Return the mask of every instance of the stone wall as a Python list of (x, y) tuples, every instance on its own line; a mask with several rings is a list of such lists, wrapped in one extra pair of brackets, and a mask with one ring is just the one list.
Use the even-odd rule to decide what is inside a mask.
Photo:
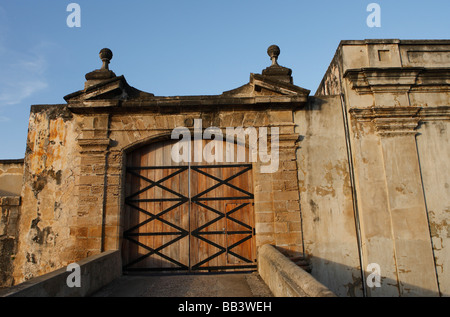
[(79, 174), (78, 153), (75, 141), (77, 137), (77, 121), (64, 105), (55, 105), (51, 106), (33, 106), (30, 114), (26, 153), (24, 165), (24, 181), (22, 193), (22, 206), (19, 225), (19, 233), (18, 250), (14, 264), (14, 279), (16, 284), (52, 271), (89, 255), (84, 251), (82, 255), (73, 249), (74, 243), (73, 221), (77, 216), (77, 190), (76, 181)]
[[(19, 250), (15, 263), (15, 278), (18, 282), (32, 278), (103, 251), (120, 249), (121, 244), (124, 192), (122, 184), (127, 153), (139, 146), (168, 139), (174, 127), (185, 125), (186, 115), (177, 114), (161, 115), (141, 113), (104, 115), (68, 114), (66, 106), (44, 106), (34, 108), (30, 118), (30, 132), (28, 138), (28, 149), (25, 161), (25, 183), (23, 193), (23, 211), (20, 224), (21, 232)], [(204, 128), (213, 125), (221, 128), (237, 126), (278, 126), (281, 132), (280, 141), (281, 153), (278, 172), (270, 174), (261, 174), (258, 162), (254, 168), (254, 193), (255, 197), (256, 245), (271, 243), (284, 248), (288, 254), (302, 254), (301, 227), (298, 187), (296, 177), (294, 125), (292, 121), (292, 112), (287, 110), (265, 111), (216, 111), (208, 112), (189, 112), (188, 117), (203, 119)]]
[(74, 271), (73, 268), (69, 268), (64, 267), (46, 274), (39, 276), (4, 290), (0, 291), (0, 297), (85, 297), (90, 296), (121, 276), (122, 272), (121, 258), (120, 251), (116, 250), (111, 250), (100, 254), (88, 257), (78, 262), (79, 268), (79, 287), (69, 287), (67, 282), (69, 278), (73, 278)]
[(20, 196), (22, 187), (23, 169), (23, 158), (18, 160), (0, 160), (0, 196)]
[[(244, 111), (239, 109), (222, 111), (216, 108), (209, 111), (190, 111), (185, 114), (176, 113), (167, 115), (139, 114), (139, 119), (135, 120), (138, 114), (116, 114), (106, 117), (104, 121), (99, 118), (95, 127), (90, 126), (88, 122), (95, 122), (91, 117), (83, 117), (83, 131), (78, 143), (86, 143), (86, 151), (82, 146), (81, 158), (80, 197), (79, 212), (87, 215), (96, 212), (98, 218), (86, 216), (87, 227), (96, 227), (99, 234), (97, 238), (91, 239), (92, 245), (105, 250), (119, 248), (122, 228), (123, 204), (124, 195), (122, 183), (127, 153), (137, 147), (153, 142), (169, 139), (172, 130), (178, 126), (184, 126), (186, 118), (202, 119), (203, 128), (213, 126), (223, 129), (227, 127), (249, 127), (278, 126), (281, 132), (280, 141), (281, 152), (278, 172), (270, 174), (261, 174), (259, 163), (255, 163), (253, 170), (253, 189), (255, 200), (256, 245), (271, 243), (282, 247), (294, 254), (302, 253), (301, 232), (298, 186), (296, 180), (295, 143), (294, 125), (292, 121), (292, 112), (288, 110), (253, 111), (248, 109)], [(92, 131), (97, 135), (108, 136), (110, 141), (105, 141), (106, 144), (111, 144), (107, 150), (103, 145), (94, 146), (90, 140)], [(85, 242), (81, 241), (80, 249), (86, 248)], [(98, 227), (102, 222), (104, 227)], [(104, 231), (104, 239), (101, 238)]]
[(450, 158), (450, 121), (430, 120), (421, 124), (418, 134), (416, 138), (417, 143), (418, 155), (421, 168), (421, 174), (426, 205), (428, 212), (428, 218), (438, 280), (440, 291), (444, 296), (450, 296), (450, 205), (448, 197), (450, 197), (450, 184), (449, 165), (448, 158)]
[(20, 197), (22, 187), (23, 169), (23, 159), (15, 160), (0, 160), (0, 287), (7, 287), (13, 285), (14, 281), (12, 274), (13, 272), (13, 264), (16, 254), (18, 238), (18, 226), (21, 200)]
[(4, 196), (0, 198), (0, 287), (8, 287), (14, 284), (14, 281), (12, 276), (13, 270), (13, 263), (16, 252), (18, 237), (18, 224), (20, 208), (20, 197), (14, 196), (8, 197)]
[(259, 247), (258, 258), (258, 272), (273, 294), (277, 297), (336, 297), (335, 294), (309, 274), (286, 257), (272, 245), (267, 244)]
[[(349, 125), (344, 129), (348, 135), (348, 148), (351, 154), (351, 186), (354, 191), (356, 226), (361, 250), (362, 278), (366, 278), (373, 272), (367, 272), (367, 266), (372, 263), (378, 264), (381, 270), (381, 287), (365, 287), (365, 293), (369, 296), (449, 296), (449, 270), (444, 258), (448, 258), (448, 209), (450, 205), (448, 187), (448, 154), (449, 144), (448, 133), (450, 92), (448, 86), (450, 75), (450, 41), (367, 40), (363, 41), (343, 41), (316, 95), (320, 98), (337, 93), (341, 94), (344, 111), (335, 110), (335, 116), (342, 117)], [(328, 155), (339, 156), (339, 151), (334, 148)], [(324, 133), (331, 137), (337, 133), (331, 129)], [(333, 230), (331, 224), (317, 233)], [(341, 82), (341, 91), (327, 87), (334, 87)]]
[(362, 285), (357, 234), (353, 204), (353, 195), (349, 167), (349, 160), (341, 100), (340, 96), (311, 97), (309, 104), (304, 108), (296, 112), (294, 117), (301, 140), (297, 155), (299, 171), (298, 172), (305, 252), (309, 258), (312, 269), (311, 274), (318, 280), (323, 283), (339, 296), (362, 296)]

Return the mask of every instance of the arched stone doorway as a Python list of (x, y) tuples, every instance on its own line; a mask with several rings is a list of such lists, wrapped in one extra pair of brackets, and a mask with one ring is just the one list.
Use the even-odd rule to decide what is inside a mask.
[[(172, 157), (172, 149), (177, 141), (169, 140), (146, 145), (134, 150), (127, 155), (126, 164), (124, 222), (122, 249), (124, 271), (170, 271), (174, 270), (189, 271), (212, 271), (252, 269), (256, 268), (255, 227), (254, 217), (252, 164), (248, 161), (248, 150), (243, 146), (234, 144), (231, 148), (236, 153), (241, 150), (245, 150), (245, 162), (231, 163), (223, 162), (175, 162)], [(202, 150), (211, 140), (200, 140)], [(226, 148), (226, 142), (218, 144)]]

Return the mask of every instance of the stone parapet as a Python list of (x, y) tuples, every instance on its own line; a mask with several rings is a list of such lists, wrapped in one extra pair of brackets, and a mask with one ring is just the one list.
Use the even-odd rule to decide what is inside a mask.
[(319, 282), (313, 277), (285, 256), (273, 246), (268, 244), (265, 244), (259, 248), (258, 257), (258, 272), (262, 278), (276, 297), (336, 297), (336, 295), (325, 286)]
[(64, 267), (57, 270), (32, 279), (4, 290), (0, 291), (0, 297), (85, 297), (91, 295), (122, 275), (120, 251), (116, 250), (112, 250), (84, 259), (76, 263), (80, 266), (80, 287), (68, 287), (67, 280), (72, 273), (72, 270), (68, 270)]

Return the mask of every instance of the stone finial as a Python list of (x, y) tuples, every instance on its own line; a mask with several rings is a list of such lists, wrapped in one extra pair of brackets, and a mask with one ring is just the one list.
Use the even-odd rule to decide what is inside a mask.
[(262, 75), (270, 77), (272, 79), (290, 83), (293, 84), (292, 74), (292, 70), (288, 68), (278, 65), (278, 58), (280, 54), (280, 48), (276, 45), (272, 45), (267, 49), (267, 53), (271, 59), (272, 65), (268, 67), (262, 71)]
[(107, 48), (103, 48), (100, 52), (99, 54), (101, 61), (102, 59), (103, 64), (101, 68), (102, 69), (109, 70), (109, 63), (113, 56), (113, 54), (111, 50)]
[(277, 61), (280, 54), (280, 48), (276, 45), (271, 45), (267, 50), (267, 52), (272, 61), (272, 66), (278, 66), (278, 62)]
[(116, 77), (115, 73), (109, 70), (109, 63), (113, 56), (113, 54), (111, 50), (107, 48), (103, 48), (99, 53), (99, 56), (103, 63), (100, 69), (95, 70), (86, 74), (85, 77), (87, 81), (85, 84), (85, 88), (95, 85), (103, 81), (111, 79)]

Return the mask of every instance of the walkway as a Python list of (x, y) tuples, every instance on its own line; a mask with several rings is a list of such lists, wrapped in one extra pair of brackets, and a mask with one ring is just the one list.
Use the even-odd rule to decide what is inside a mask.
[(258, 274), (254, 273), (195, 274), (181, 274), (159, 275), (148, 274), (144, 275), (124, 275), (93, 295), (95, 297), (272, 297), (272, 294), (266, 285)]

